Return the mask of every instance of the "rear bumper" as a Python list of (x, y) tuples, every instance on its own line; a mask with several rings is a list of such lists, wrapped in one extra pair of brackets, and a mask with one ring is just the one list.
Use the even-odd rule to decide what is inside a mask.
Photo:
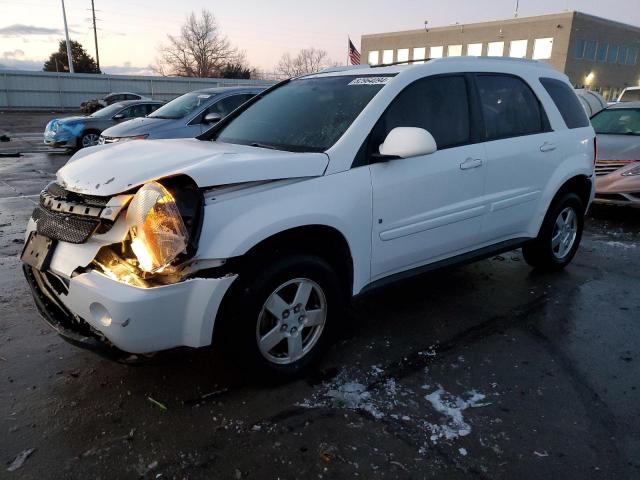
[(231, 275), (215, 279), (193, 279), (170, 285), (144, 289), (118, 282), (96, 272), (90, 272), (73, 277), (70, 281), (66, 292), (55, 291), (44, 275), (25, 265), (24, 272), (31, 288), (39, 311), (46, 321), (67, 340), (82, 347), (108, 353), (148, 353), (180, 347), (203, 347), (211, 344), (215, 318), (225, 293), (236, 277)]

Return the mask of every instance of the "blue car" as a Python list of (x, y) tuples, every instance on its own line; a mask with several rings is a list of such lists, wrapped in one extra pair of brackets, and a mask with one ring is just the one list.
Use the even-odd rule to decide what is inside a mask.
[(104, 130), (133, 118), (145, 116), (162, 106), (163, 102), (148, 100), (134, 100), (115, 103), (99, 110), (90, 115), (65, 117), (51, 120), (46, 126), (44, 134), (44, 143), (49, 146), (58, 148), (77, 149), (92, 146), (98, 143), (100, 135)]
[(150, 139), (183, 138), (193, 138), (207, 130), (215, 123), (257, 94), (263, 91), (266, 87), (219, 87), (199, 90), (185, 94), (169, 102), (146, 117), (134, 119), (117, 125), (105, 130), (100, 137), (99, 144), (106, 144), (131, 140)]

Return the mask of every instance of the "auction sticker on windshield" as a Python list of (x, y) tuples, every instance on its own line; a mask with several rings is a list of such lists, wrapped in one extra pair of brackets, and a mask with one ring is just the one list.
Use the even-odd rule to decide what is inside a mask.
[(362, 77), (354, 79), (347, 85), (375, 85), (384, 84), (388, 83), (391, 79), (391, 77)]

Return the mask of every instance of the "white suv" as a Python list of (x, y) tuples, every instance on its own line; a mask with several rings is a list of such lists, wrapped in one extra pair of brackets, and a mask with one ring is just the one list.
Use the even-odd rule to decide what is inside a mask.
[(393, 281), (443, 266), (478, 259), (522, 246), (525, 260), (535, 267), (557, 270), (571, 262), (580, 242), (585, 212), (594, 194), (595, 134), (566, 77), (542, 63), (519, 60), (463, 57), (432, 60), (423, 65), (337, 69), (288, 80), (261, 93), (197, 139), (143, 141), (94, 147), (80, 151), (57, 173), (57, 180), (46, 188), (28, 226), (23, 254), (24, 270), (41, 313), (66, 339), (84, 346), (140, 354), (182, 346), (205, 347), (220, 335), (243, 357), (270, 371), (286, 375), (297, 373), (318, 355), (334, 327), (342, 323), (343, 308), (351, 297)]

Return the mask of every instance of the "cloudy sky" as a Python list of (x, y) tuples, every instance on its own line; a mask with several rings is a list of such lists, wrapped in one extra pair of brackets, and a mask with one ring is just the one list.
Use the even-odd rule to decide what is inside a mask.
[[(224, 32), (235, 46), (245, 51), (251, 64), (271, 72), (283, 52), (293, 53), (301, 48), (313, 46), (327, 50), (335, 61), (345, 62), (347, 35), (359, 46), (360, 34), (422, 28), (425, 19), (433, 26), (501, 19), (513, 16), (514, 0), (394, 0), (269, 0), (216, 1), (186, 0), (95, 0), (99, 27), (100, 64), (105, 72), (143, 74), (150, 72), (149, 66), (155, 62), (158, 47), (170, 32), (176, 34), (187, 13), (205, 8), (212, 10)], [(41, 69), (44, 61), (63, 37), (63, 21), (59, 0), (0, 0), (0, 64), (6, 68)], [(640, 9), (636, 0), (520, 0), (520, 16), (544, 14), (576, 9), (588, 13), (640, 26)], [(82, 43), (91, 54), (95, 54), (90, 19), (90, 0), (65, 0), (71, 38)]]

